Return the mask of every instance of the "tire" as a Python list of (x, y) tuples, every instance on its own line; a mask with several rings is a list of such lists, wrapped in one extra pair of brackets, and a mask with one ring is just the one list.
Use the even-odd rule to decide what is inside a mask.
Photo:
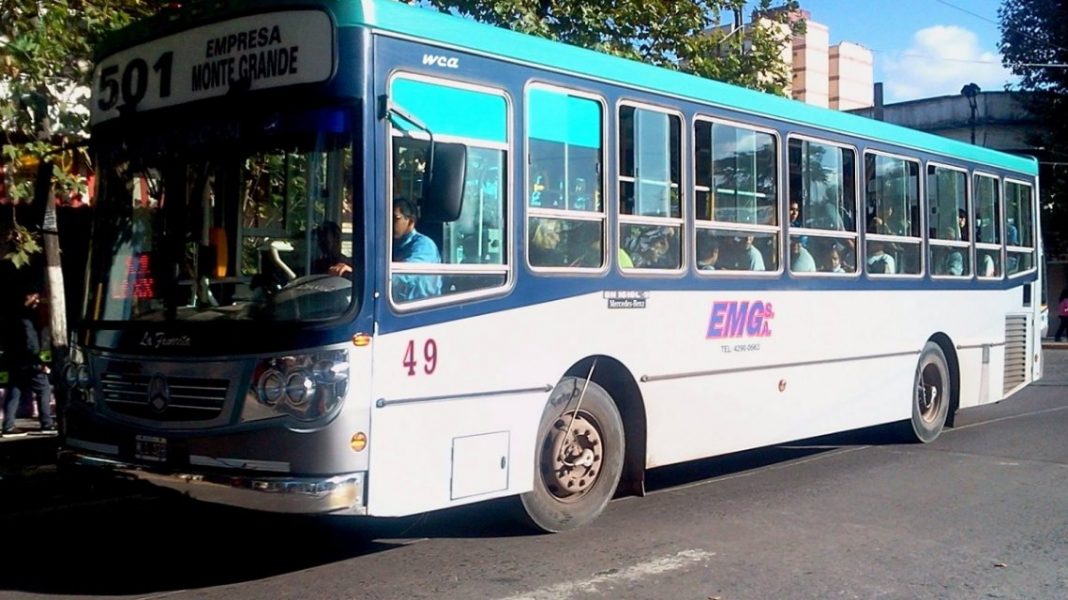
[[(613, 496), (620, 480), (624, 458), (624, 431), (620, 415), (610, 395), (596, 383), (590, 381), (583, 396), (584, 378), (565, 377), (553, 390), (542, 416), (537, 436), (534, 489), (521, 496), (521, 503), (526, 516), (534, 526), (546, 532), (559, 532), (580, 527), (594, 520), (604, 509)], [(566, 436), (571, 443), (564, 445)]]
[(912, 441), (923, 443), (933, 442), (941, 433), (946, 422), (952, 395), (950, 374), (947, 361), (941, 347), (929, 341), (920, 355), (914, 380), (912, 406), (912, 415), (906, 435)]

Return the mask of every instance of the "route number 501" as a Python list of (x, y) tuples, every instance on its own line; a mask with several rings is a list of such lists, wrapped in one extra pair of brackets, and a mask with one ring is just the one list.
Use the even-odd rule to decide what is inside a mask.
[[(115, 107), (121, 99), (124, 105), (136, 106), (148, 94), (149, 82), (149, 66), (143, 58), (134, 58), (120, 69), (120, 65), (110, 65), (101, 69), (98, 84), (98, 108), (104, 112)], [(157, 74), (159, 99), (171, 96), (171, 84), (174, 53), (170, 51), (162, 53), (151, 68)]]
[[(437, 360), (437, 346), (434, 339), (427, 339), (423, 345), (421, 358), (423, 362), (422, 370), (425, 374), (430, 375), (435, 371)], [(420, 357), (417, 356), (415, 346), (415, 340), (409, 340), (406, 349), (402, 365), (408, 369), (408, 376), (415, 376), (417, 368), (419, 364)]]

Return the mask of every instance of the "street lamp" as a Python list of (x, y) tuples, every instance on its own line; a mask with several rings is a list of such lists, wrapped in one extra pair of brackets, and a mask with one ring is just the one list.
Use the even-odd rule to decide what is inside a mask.
[(970, 109), (970, 117), (969, 121), (971, 133), (971, 143), (975, 144), (976, 115), (977, 113), (977, 97), (980, 92), (979, 86), (974, 83), (970, 83), (961, 88), (961, 94), (967, 99)]

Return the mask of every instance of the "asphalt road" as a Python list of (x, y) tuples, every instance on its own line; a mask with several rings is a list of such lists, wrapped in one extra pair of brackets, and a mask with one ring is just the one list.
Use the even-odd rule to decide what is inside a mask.
[(6, 479), (0, 514), (0, 598), (107, 597), (241, 600), (246, 598), (461, 599), (600, 599), (957, 598), (1068, 599), (1068, 366), (1068, 350), (1047, 350), (1047, 378), (1000, 404), (960, 412), (955, 427), (929, 446), (899, 444), (883, 429), (872, 429), (662, 469), (651, 475), (649, 496), (616, 500), (597, 522), (581, 530), (555, 535), (534, 535), (510, 521), (511, 503), (497, 502), (397, 520), (306, 519), (265, 515), (201, 505), (126, 486), (106, 486), (68, 480), (46, 467)]

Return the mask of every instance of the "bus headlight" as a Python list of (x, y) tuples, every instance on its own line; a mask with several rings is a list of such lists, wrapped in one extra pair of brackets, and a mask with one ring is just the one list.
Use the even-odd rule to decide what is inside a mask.
[(76, 387), (78, 382), (77, 373), (77, 365), (71, 362), (69, 362), (64, 365), (62, 372), (62, 380), (64, 384), (68, 389), (72, 389)]
[(75, 401), (81, 401), (91, 404), (93, 403), (92, 387), (93, 381), (89, 366), (87, 363), (85, 354), (78, 346), (72, 346), (68, 359), (60, 371), (60, 380), (67, 393), (69, 398)]
[(260, 377), (257, 386), (259, 400), (265, 405), (273, 407), (282, 399), (286, 392), (285, 385), (285, 378), (282, 372), (272, 368), (265, 371)]
[(315, 382), (310, 375), (302, 370), (298, 370), (288, 376), (285, 388), (287, 402), (292, 406), (297, 408), (302, 407), (315, 395), (316, 387)]
[(88, 366), (84, 364), (77, 365), (76, 376), (76, 381), (77, 385), (83, 392), (88, 393), (92, 383), (92, 378)]
[(253, 379), (253, 385), (246, 396), (241, 419), (246, 422), (287, 416), (306, 423), (329, 419), (336, 414), (347, 392), (348, 368), (347, 349), (307, 354), (282, 356), (264, 360), (257, 366)]

